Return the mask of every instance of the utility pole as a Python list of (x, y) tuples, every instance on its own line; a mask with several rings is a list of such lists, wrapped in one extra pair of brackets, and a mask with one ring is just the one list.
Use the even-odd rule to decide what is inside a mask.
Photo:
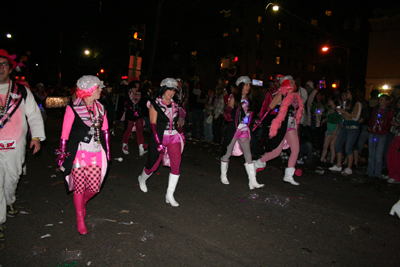
[(151, 80), (154, 62), (155, 55), (157, 42), (158, 37), (158, 33), (160, 21), (161, 14), (162, 8), (162, 1), (164, 0), (159, 0), (157, 12), (156, 23), (156, 25), (154, 33), (153, 47), (152, 48), (150, 57), (148, 73), (148, 80)]

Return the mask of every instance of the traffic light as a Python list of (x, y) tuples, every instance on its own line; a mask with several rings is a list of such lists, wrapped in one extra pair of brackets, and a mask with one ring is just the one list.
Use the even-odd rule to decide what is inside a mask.
[(103, 74), (105, 72), (104, 69), (100, 69), (100, 73)]

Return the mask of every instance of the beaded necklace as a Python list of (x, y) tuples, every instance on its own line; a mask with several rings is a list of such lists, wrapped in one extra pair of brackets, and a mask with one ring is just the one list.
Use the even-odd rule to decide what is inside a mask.
[(381, 113), (379, 112), (381, 108), (378, 105), (375, 115), (376, 119), (376, 123), (375, 121), (373, 129), (374, 132), (378, 132), (381, 131), (381, 127), (383, 123), (383, 122), (386, 118), (385, 116), (388, 110), (388, 107), (385, 107), (383, 113)]
[(6, 115), (6, 119), (0, 124), (0, 128), (3, 128), (3, 122), (5, 122), (7, 119), (7, 117), (10, 115), (6, 112), (8, 111), (8, 107), (10, 99), (10, 95), (12, 84), (11, 80), (10, 82), (9, 80), (9, 86), (5, 100), (5, 105), (3, 106), (0, 105), (0, 118), (1, 118)]
[(95, 142), (100, 143), (100, 130), (102, 123), (102, 117), (101, 119), (99, 115), (100, 113), (95, 100), (92, 106), (93, 110), (89, 108), (85, 101), (84, 102), (90, 117), (91, 123), (90, 132), (89, 130), (88, 134), (93, 136)]

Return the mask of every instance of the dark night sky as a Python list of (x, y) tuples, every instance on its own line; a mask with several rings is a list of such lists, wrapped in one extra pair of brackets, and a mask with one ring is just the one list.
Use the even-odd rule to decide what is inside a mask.
[[(90, 0), (70, 1), (9, 1), (2, 4), (2, 25), (0, 29), (0, 47), (20, 56), (30, 51), (31, 79), (32, 83), (43, 81), (49, 84), (56, 84), (59, 64), (59, 51), (61, 46), (62, 52), (61, 63), (64, 85), (70, 86), (85, 64), (95, 65), (97, 69), (89, 70), (93, 72), (100, 68), (111, 68), (118, 72), (126, 71), (128, 63), (129, 28), (134, 24), (145, 23), (147, 27), (146, 40), (148, 46), (151, 41), (151, 31), (154, 27), (158, 0), (136, 1)], [(369, 17), (372, 9), (379, 6), (388, 7), (395, 5), (400, 1), (381, 1), (329, 0), (324, 2), (333, 5), (345, 6), (350, 14), (362, 14)], [(163, 17), (168, 19), (168, 9), (179, 10), (189, 3), (199, 0), (165, 0), (163, 4)], [(81, 53), (86, 48), (99, 52), (100, 57), (93, 62), (86, 62)], [(277, 0), (278, 4), (295, 13), (300, 1), (290, 0)], [(220, 1), (204, 0), (200, 3), (211, 5), (217, 4), (222, 6), (230, 1), (226, 0)], [(14, 37), (10, 39), (5, 38), (6, 33), (11, 33)], [(31, 66), (35, 63), (39, 64), (38, 70)], [(318, 4), (322, 1), (310, 0), (311, 3)], [(190, 18), (190, 14), (182, 17)], [(60, 37), (63, 41), (60, 46)], [(303, 6), (306, 1), (301, 1)], [(255, 2), (264, 2), (255, 0)]]

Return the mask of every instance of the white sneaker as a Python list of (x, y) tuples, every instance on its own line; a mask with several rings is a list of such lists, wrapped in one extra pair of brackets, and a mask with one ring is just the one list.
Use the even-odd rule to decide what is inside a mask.
[(328, 169), (332, 171), (341, 172), (342, 171), (342, 167), (339, 167), (336, 165), (333, 166)]
[(400, 182), (397, 181), (392, 178), (389, 178), (388, 181), (388, 183), (393, 184), (400, 184)]
[(352, 170), (348, 168), (345, 169), (345, 170), (340, 173), (345, 176), (350, 175), (352, 175)]

